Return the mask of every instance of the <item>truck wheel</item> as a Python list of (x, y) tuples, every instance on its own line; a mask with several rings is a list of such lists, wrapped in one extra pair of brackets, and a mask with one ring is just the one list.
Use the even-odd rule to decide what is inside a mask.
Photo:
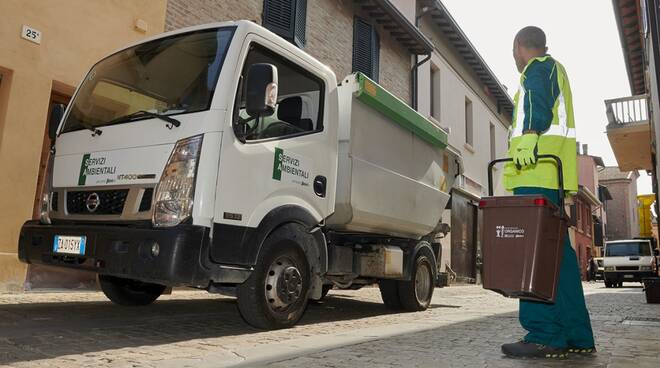
[(167, 286), (138, 281), (134, 280), (105, 275), (98, 275), (99, 283), (102, 290), (106, 297), (116, 304), (124, 306), (142, 306), (152, 304), (165, 290)]
[(311, 282), (310, 269), (301, 244), (304, 238), (308, 235), (301, 225), (294, 224), (288, 224), (279, 228), (267, 237), (260, 252), (256, 266), (249, 278), (237, 288), (238, 308), (241, 315), (248, 324), (261, 329), (278, 329), (291, 327), (301, 318), (308, 303), (308, 294)]
[(435, 286), (436, 274), (435, 261), (432, 250), (425, 248), (421, 248), (417, 254), (414, 262), (410, 281), (398, 281), (398, 291), (401, 304), (404, 310), (409, 311), (422, 311), (427, 309), (430, 304)]
[(383, 279), (379, 281), (379, 286), (381, 297), (383, 301), (385, 306), (389, 309), (394, 310), (401, 310), (402, 306), (400, 301), (398, 287), (396, 280)]

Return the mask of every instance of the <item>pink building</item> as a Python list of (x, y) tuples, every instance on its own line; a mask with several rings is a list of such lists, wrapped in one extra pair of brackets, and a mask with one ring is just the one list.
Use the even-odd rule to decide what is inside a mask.
[(583, 145), (581, 154), (578, 147), (578, 179), (579, 189), (571, 207), (571, 231), (572, 244), (575, 249), (583, 278), (586, 279), (589, 259), (600, 255), (603, 243), (604, 225), (605, 219), (602, 201), (607, 200), (607, 196), (603, 197), (603, 191), (600, 186), (598, 174), (600, 169), (605, 166), (601, 157), (588, 155), (588, 145)]

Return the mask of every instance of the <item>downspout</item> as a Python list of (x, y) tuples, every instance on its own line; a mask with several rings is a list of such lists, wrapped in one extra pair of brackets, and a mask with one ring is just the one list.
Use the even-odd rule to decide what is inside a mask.
[[(418, 93), (417, 89), (418, 83), (418, 68), (426, 62), (431, 58), (431, 54), (427, 54), (425, 58), (415, 64), (412, 69), (411, 73), (412, 73), (411, 77), (412, 85), (412, 106), (414, 110), (418, 110)], [(416, 54), (416, 59), (418, 56)]]
[[(418, 68), (431, 58), (431, 53), (427, 53), (425, 58), (420, 61), (416, 62), (411, 71), (411, 86), (412, 106), (414, 110), (418, 110)], [(429, 7), (423, 7), (420, 14), (415, 17), (415, 27), (419, 29), (419, 21), (427, 12), (432, 9)], [(417, 61), (419, 55), (415, 55), (415, 61)]]

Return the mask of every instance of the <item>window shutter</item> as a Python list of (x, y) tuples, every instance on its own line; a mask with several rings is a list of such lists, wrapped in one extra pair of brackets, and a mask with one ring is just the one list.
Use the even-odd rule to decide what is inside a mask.
[(375, 81), (378, 81), (379, 71), (379, 37), (374, 27), (370, 24), (359, 18), (355, 18), (354, 24), (353, 47), (353, 53), (352, 68), (353, 72), (361, 72)]
[(263, 21), (263, 26), (301, 48), (305, 46), (306, 18), (307, 0), (264, 0)]
[(294, 37), (294, 44), (301, 48), (305, 47), (306, 39), (306, 18), (307, 0), (296, 0), (296, 12), (295, 16)]

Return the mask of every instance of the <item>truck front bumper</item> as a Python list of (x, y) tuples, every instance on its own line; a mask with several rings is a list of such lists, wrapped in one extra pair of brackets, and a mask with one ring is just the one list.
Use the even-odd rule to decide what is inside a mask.
[[(92, 271), (97, 273), (172, 286), (190, 286), (202, 288), (208, 287), (210, 282), (227, 283), (241, 283), (246, 280), (250, 273), (249, 269), (224, 266), (210, 262), (208, 255), (209, 237), (209, 229), (201, 226), (183, 225), (165, 229), (156, 229), (148, 226), (138, 227), (115, 225), (75, 224), (61, 224), (45, 225), (35, 221), (28, 221), (22, 227), (20, 235), (18, 252), (20, 260), (24, 262)], [(55, 235), (86, 236), (85, 255), (69, 255), (54, 253), (53, 244)]]
[(613, 272), (609, 271), (604, 273), (604, 280), (609, 281), (624, 282), (622, 281), (631, 282), (641, 282), (643, 278), (652, 277), (658, 276), (655, 272), (649, 271), (615, 271)]

